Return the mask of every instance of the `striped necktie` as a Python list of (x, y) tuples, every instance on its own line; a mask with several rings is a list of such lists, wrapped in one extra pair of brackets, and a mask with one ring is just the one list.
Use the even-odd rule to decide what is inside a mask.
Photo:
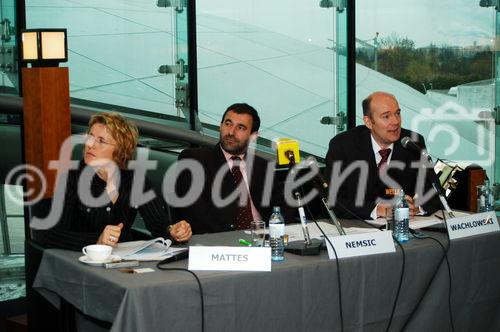
[(379, 150), (379, 154), (380, 154), (382, 158), (377, 167), (378, 167), (379, 171), (382, 171), (385, 167), (387, 163), (388, 158), (391, 152), (391, 149), (387, 148), (388, 149), (383, 149)]
[[(243, 183), (243, 187), (246, 192), (247, 202), (246, 200), (246, 205), (240, 207), (239, 200), (237, 201), (238, 205), (238, 210), (236, 220), (236, 230), (249, 229), (250, 227), (250, 223), (253, 219), (250, 200), (250, 196), (247, 190), (245, 185)], [(233, 164), (231, 171), (236, 187), (240, 185), (243, 179), (243, 176), (240, 167), (241, 158), (236, 156), (232, 156)]]

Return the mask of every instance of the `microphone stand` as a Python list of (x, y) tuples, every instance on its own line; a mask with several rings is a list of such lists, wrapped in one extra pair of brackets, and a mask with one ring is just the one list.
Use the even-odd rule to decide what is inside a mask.
[[(455, 218), (454, 214), (450, 208), (443, 192), (443, 190), (439, 183), (438, 184), (434, 180), (431, 184), (434, 190), (438, 196), (441, 205), (444, 211), (445, 211), (449, 218)], [(431, 170), (433, 170), (435, 165), (431, 157), (428, 153), (421, 152), (421, 158), (426, 160), (427, 164), (422, 163), (422, 167), (426, 168), (427, 167), (431, 167)], [(447, 233), (447, 220), (443, 212), (443, 216), (444, 228)], [(442, 231), (441, 228), (427, 227), (427, 229), (432, 230)]]
[(299, 192), (295, 192), (295, 196), (297, 200), (298, 204), (298, 209), (304, 237), (305, 243), (305, 244), (310, 245), (311, 243), (310, 236), (308, 228), (307, 221), (302, 203), (300, 194)]
[[(455, 216), (448, 204), (448, 203), (444, 195), (443, 190), (439, 183), (436, 183), (434, 180), (431, 184), (439, 199), (442, 207), (447, 214), (449, 218), (455, 218)], [(427, 166), (423, 164), (422, 163), (422, 167), (430, 167), (432, 171), (433, 170), (435, 165), (430, 155), (426, 152), (422, 152), (421, 154), (421, 158), (426, 159), (427, 162)], [(445, 221), (445, 227), (446, 225), (446, 219)]]
[[(310, 238), (307, 221), (304, 210), (303, 204), (300, 193), (296, 190), (294, 194), (297, 200), (299, 214), (303, 233), (304, 237), (304, 241), (296, 241), (288, 242), (285, 248), (285, 251), (291, 253), (303, 256), (319, 255), (323, 244), (323, 240), (313, 239), (311, 240)], [(289, 168), (291, 169), (295, 164), (295, 160), (293, 155), (291, 156), (287, 156), (290, 161)]]
[(447, 202), (447, 201), (442, 192), (442, 188), (437, 184), (434, 181), (432, 184), (433, 188), (436, 192), (437, 193), (440, 200), (441, 204), (443, 208), (446, 212), (448, 214), (449, 218), (455, 218), (455, 216), (453, 212), (451, 210)]
[(332, 209), (329, 205), (326, 197), (322, 194), (319, 195), (323, 196), (321, 198), (321, 200), (332, 222), (335, 226), (340, 235), (346, 235), (345, 231), (342, 226)]
[(338, 231), (339, 235), (346, 235), (346, 234), (340, 222), (334, 212), (332, 207), (328, 203), (328, 192), (329, 186), (325, 179), (321, 176), (321, 172), (318, 167), (314, 158), (312, 158), (312, 164), (318, 173), (313, 180), (313, 183), (317, 188), (320, 194), (322, 203), (326, 210), (332, 223), (334, 224)]
[(327, 190), (328, 186), (324, 179), (320, 179), (314, 178), (313, 182), (316, 186), (320, 194), (322, 203), (326, 210), (332, 223), (336, 227), (339, 234), (340, 235), (346, 235), (345, 231), (342, 226), (340, 222), (334, 212), (332, 208), (328, 203), (328, 198), (327, 200), (328, 192), (325, 195), (325, 190)]

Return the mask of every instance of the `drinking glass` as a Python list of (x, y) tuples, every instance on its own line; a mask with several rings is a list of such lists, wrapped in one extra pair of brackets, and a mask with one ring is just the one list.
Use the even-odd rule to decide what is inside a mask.
[(494, 200), (493, 188), (487, 185), (478, 185), (477, 187), (476, 185), (477, 191), (477, 212), (482, 212), (493, 211), (495, 203)]
[(258, 247), (263, 247), (265, 242), (266, 230), (266, 225), (264, 221), (252, 221), (251, 224), (251, 233), (253, 246)]
[(393, 219), (394, 217), (393, 212), (393, 208), (392, 206), (388, 206), (387, 208), (386, 206), (386, 230), (389, 230), (394, 231), (394, 224)]

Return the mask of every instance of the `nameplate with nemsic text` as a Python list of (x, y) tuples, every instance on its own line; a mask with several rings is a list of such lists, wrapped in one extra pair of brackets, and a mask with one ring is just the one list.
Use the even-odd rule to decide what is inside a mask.
[[(332, 237), (329, 238), (334, 248), (338, 258), (342, 258), (358, 256), (371, 255), (385, 253), (395, 252), (395, 248), (391, 231), (378, 231), (371, 233), (355, 234)], [(335, 254), (333, 249), (329, 242), (326, 241), (329, 257), (331, 259), (335, 259)]]

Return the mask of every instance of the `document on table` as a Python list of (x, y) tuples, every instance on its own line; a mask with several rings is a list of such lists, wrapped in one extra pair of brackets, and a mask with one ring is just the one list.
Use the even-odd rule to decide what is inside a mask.
[[(304, 237), (301, 224), (299, 223), (297, 224), (291, 224), (285, 226), (285, 232), (288, 236), (288, 241), (304, 240)], [(332, 224), (327, 222), (319, 221), (318, 223), (321, 228), (327, 236), (338, 236), (339, 234), (337, 228)], [(370, 233), (378, 230), (371, 228), (365, 228), (352, 227), (348, 228), (344, 228), (347, 235), (354, 234)], [(314, 222), (308, 222), (308, 230), (311, 238), (322, 239), (322, 234)]]
[(113, 254), (125, 260), (152, 261), (156, 261), (171, 257), (180, 251), (187, 250), (186, 248), (179, 248), (171, 247), (171, 240), (159, 237), (155, 239), (144, 241), (145, 240), (124, 242), (118, 243), (117, 247), (113, 249)]
[[(444, 227), (443, 219), (440, 212), (435, 212), (434, 214), (427, 216), (416, 216), (410, 219), (410, 225), (409, 223), (410, 228), (415, 230), (426, 227), (436, 226), (440, 226)], [(374, 220), (366, 220), (366, 222), (372, 225), (381, 227), (382, 226), (386, 226), (387, 223), (386, 218), (378, 218)], [(455, 217), (459, 217), (464, 216), (470, 214), (468, 213), (456, 211), (453, 211)]]

